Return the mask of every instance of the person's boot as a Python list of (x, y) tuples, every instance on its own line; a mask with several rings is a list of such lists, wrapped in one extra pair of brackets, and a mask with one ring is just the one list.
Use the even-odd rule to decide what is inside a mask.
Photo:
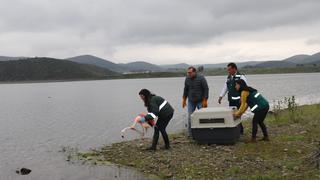
[(156, 149), (158, 139), (157, 138), (153, 138), (153, 140), (152, 145), (148, 148), (145, 149), (148, 151), (155, 151)]
[(170, 150), (171, 148), (172, 147), (166, 145), (164, 146), (159, 148), (162, 150)]
[(151, 151), (156, 151), (156, 147), (152, 146), (149, 147), (144, 150)]
[(257, 142), (256, 138), (251, 138), (251, 139), (245, 142), (245, 143), (249, 144), (250, 143), (257, 143)]
[(163, 134), (163, 139), (165, 144), (164, 148), (165, 150), (169, 150), (170, 148), (170, 143), (168, 135), (166, 134), (167, 133)]
[(270, 141), (270, 140), (268, 136), (264, 136), (263, 138), (258, 141)]
[(169, 150), (171, 148), (169, 144), (167, 144), (167, 146), (166, 144), (164, 148), (167, 150)]
[(160, 148), (160, 149), (165, 150), (170, 150), (171, 147), (169, 147), (171, 146), (166, 144), (165, 146), (161, 147)]

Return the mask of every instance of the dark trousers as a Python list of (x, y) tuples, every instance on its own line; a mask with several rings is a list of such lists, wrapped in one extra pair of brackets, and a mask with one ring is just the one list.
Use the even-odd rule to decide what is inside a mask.
[[(240, 105), (240, 100), (236, 101), (229, 101), (229, 106), (236, 106), (238, 110), (240, 108), (241, 104)], [(244, 132), (244, 128), (241, 122), (239, 125), (240, 129), (240, 133), (243, 134)]]
[(269, 107), (268, 107), (264, 109), (255, 113), (252, 121), (252, 138), (256, 138), (257, 133), (258, 129), (258, 125), (259, 125), (263, 133), (264, 138), (265, 137), (268, 137), (267, 129), (263, 121), (264, 121), (265, 118), (269, 110)]
[(173, 117), (173, 113), (171, 113), (171, 114), (165, 117), (159, 117), (159, 120), (158, 118), (155, 128), (154, 126), (154, 131), (152, 147), (155, 148), (157, 145), (159, 137), (159, 132), (161, 132), (163, 139), (165, 143), (165, 146), (168, 147), (170, 146), (168, 135), (166, 131), (166, 128), (169, 122), (172, 118)]

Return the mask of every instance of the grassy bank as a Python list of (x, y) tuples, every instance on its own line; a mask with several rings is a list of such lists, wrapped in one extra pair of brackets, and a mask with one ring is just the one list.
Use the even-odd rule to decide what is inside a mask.
[[(244, 141), (250, 137), (251, 121), (246, 121), (245, 126), (245, 133), (237, 144), (233, 146), (205, 145), (200, 145), (193, 141), (186, 138), (183, 133), (171, 135), (172, 150), (162, 150), (160, 149), (155, 152), (150, 152), (143, 150), (150, 144), (150, 140), (137, 140), (117, 143), (105, 146), (99, 149), (81, 153), (78, 154), (77, 158), (86, 163), (93, 164), (102, 164), (110, 162), (120, 165), (132, 167), (143, 173), (151, 179), (320, 179), (320, 172), (312, 162), (315, 159), (309, 158), (313, 153), (319, 151), (320, 131), (320, 104), (315, 105), (307, 105), (298, 107), (292, 106), (285, 110), (277, 110), (267, 116), (266, 122), (271, 138), (271, 142), (259, 142), (256, 144), (245, 144)], [(161, 141), (159, 146), (164, 146)], [(259, 134), (261, 138), (261, 132), (259, 128)]]

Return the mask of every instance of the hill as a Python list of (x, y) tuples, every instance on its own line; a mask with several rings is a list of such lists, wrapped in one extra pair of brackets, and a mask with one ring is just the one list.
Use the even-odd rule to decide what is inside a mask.
[(97, 66), (103, 68), (122, 73), (127, 72), (147, 71), (159, 71), (163, 70), (160, 66), (142, 61), (138, 61), (125, 64), (120, 64), (114, 63), (105, 59), (90, 55), (80, 55), (82, 56), (78, 56), (65, 59), (67, 60), (83, 64), (88, 64)]
[[(256, 65), (264, 62), (266, 61), (248, 61), (244, 62), (235, 62), (237, 65), (237, 67), (242, 68), (248, 66), (256, 66)], [(229, 62), (227, 63), (211, 64), (206, 64), (202, 65), (204, 66), (204, 68), (210, 69), (225, 68), (226, 68)], [(200, 65), (202, 64), (198, 65), (196, 66), (202, 66)]]
[(314, 54), (311, 56), (305, 59), (304, 60), (304, 64), (319, 64), (320, 60), (320, 52), (315, 54)]
[(163, 69), (161, 67), (154, 64), (149, 63), (142, 61), (135, 61), (137, 62), (133, 62), (125, 64), (121, 64), (119, 65), (126, 69), (132, 72), (141, 71), (154, 71), (152, 72), (162, 71)]
[(178, 64), (174, 64), (160, 65), (160, 67), (164, 69), (173, 70), (186, 69), (191, 66), (191, 65), (184, 63), (180, 63)]
[(69, 61), (49, 58), (30, 58), (28, 59), (12, 61), (0, 61), (0, 81), (27, 81), (50, 80), (60, 80), (95, 79), (100, 79), (113, 77), (119, 74), (106, 69), (97, 67), (92, 65), (81, 64)]
[(74, 62), (83, 64), (87, 64), (94, 65), (99, 67), (108, 69), (113, 71), (120, 72), (124, 72), (128, 70), (124, 67), (118, 64), (112, 62), (95, 56), (89, 55), (82, 55), (78, 56), (65, 59)]
[(304, 64), (304, 60), (309, 57), (310, 57), (310, 55), (300, 54), (302, 55), (297, 55), (287, 58), (281, 61), (288, 62), (289, 62), (297, 64)]
[(265, 67), (272, 68), (277, 68), (290, 67), (294, 67), (297, 65), (294, 63), (283, 61), (265, 61), (267, 62), (260, 63), (254, 66), (256, 67), (260, 67), (260, 68), (262, 67), (267, 68)]
[(6, 61), (13, 60), (17, 60), (25, 58), (26, 57), (16, 57), (4, 56), (0, 56), (0, 61)]

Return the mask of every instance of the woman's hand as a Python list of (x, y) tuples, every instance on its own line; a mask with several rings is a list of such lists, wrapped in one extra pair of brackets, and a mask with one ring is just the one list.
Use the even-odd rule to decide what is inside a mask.
[(237, 119), (241, 117), (242, 116), (235, 113), (233, 113), (234, 120), (235, 119)]

